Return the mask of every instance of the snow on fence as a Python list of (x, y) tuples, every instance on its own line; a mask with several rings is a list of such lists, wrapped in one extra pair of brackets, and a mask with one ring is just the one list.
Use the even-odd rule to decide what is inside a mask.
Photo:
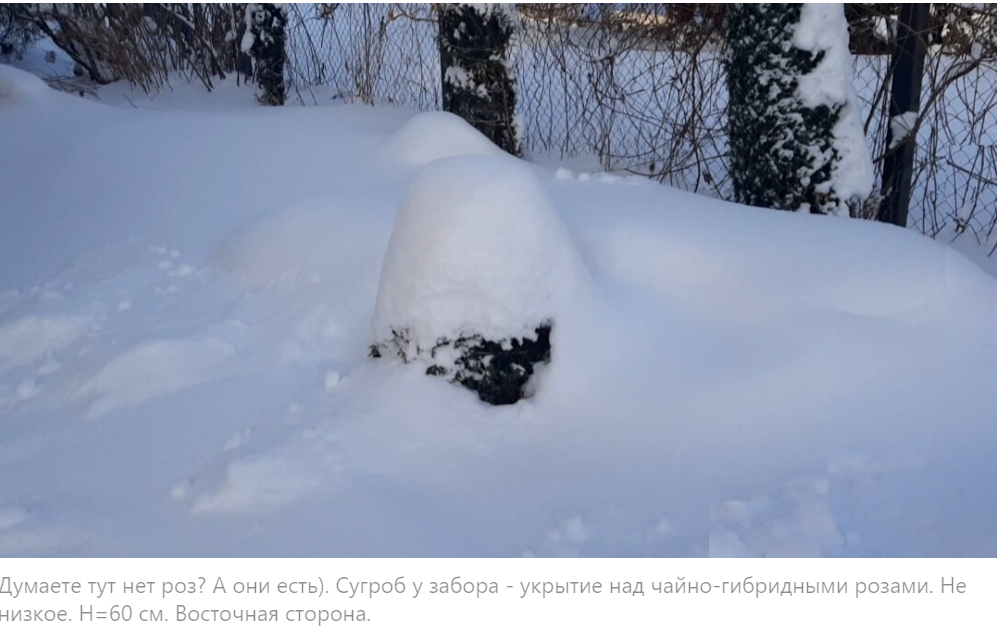
[[(525, 145), (530, 155), (562, 157), (592, 156), (607, 170), (624, 170), (652, 177), (682, 188), (728, 199), (731, 192), (726, 164), (725, 106), (726, 90), (718, 16), (686, 13), (681, 4), (587, 5), (540, 4), (520, 6), (514, 56)], [(997, 245), (997, 49), (997, 20), (984, 9), (951, 17), (941, 28), (947, 45), (931, 45), (925, 72), (911, 208), (911, 224), (926, 235), (951, 237), (968, 234), (986, 244)], [(308, 101), (315, 86), (329, 86), (343, 100), (373, 104), (400, 104), (424, 110), (440, 109), (440, 67), (435, 13), (430, 3), (292, 5), (289, 21), (289, 75), (299, 100)], [(879, 171), (885, 138), (890, 80), (889, 48), (872, 44), (855, 59), (856, 86), (863, 103), (866, 130)], [(886, 32), (892, 28), (889, 16), (872, 17), (868, 23)]]

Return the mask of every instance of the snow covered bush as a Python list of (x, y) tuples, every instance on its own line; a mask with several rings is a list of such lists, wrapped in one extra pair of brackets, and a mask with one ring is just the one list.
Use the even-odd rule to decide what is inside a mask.
[(460, 156), (433, 162), (417, 175), (400, 204), (382, 268), (372, 330), (372, 357), (396, 356), (406, 363), (422, 363), (428, 374), (446, 377), (475, 391), (483, 401), (494, 404), (514, 403), (525, 395), (525, 386), (539, 365), (550, 361), (551, 335), (566, 300), (571, 297), (578, 282), (581, 261), (559, 217), (536, 176), (527, 166), (508, 158)]
[(737, 202), (778, 209), (837, 215), (860, 215), (873, 188), (873, 169), (860, 118), (860, 114), (853, 84), (847, 25), (842, 4), (732, 4), (725, 20), (728, 55), (726, 59), (729, 95), (729, 128), (732, 184)]
[(3, 23), (10, 20), (21, 28), (30, 28), (47, 37), (75, 62), (77, 74), (86, 76), (94, 83), (105, 84), (123, 79), (149, 92), (170, 84), (178, 75), (190, 81), (198, 80), (211, 90), (215, 79), (224, 79), (227, 73), (244, 70), (242, 54), (237, 51), (238, 35), (242, 4), (110, 3), (23, 3), (3, 5), (0, 9), (0, 44), (5, 40)]
[(515, 114), (516, 100), (515, 81), (509, 59), (510, 42), (514, 27), (513, 4), (450, 4), (439, 4), (439, 43), (442, 72), (442, 104), (444, 110), (459, 115), (478, 129), (503, 150), (517, 156), (523, 154), (520, 133)]
[(0, 4), (0, 62), (10, 58), (21, 59), (26, 46), (41, 36), (39, 29), (23, 12), (15, 11), (9, 4)]
[(242, 51), (251, 55), (254, 63), (254, 74), (257, 84), (257, 100), (264, 105), (280, 106), (284, 104), (286, 97), (284, 78), (284, 68), (286, 59), (285, 42), (286, 11), (282, 5), (270, 3), (248, 4), (245, 11), (246, 28), (241, 45)]

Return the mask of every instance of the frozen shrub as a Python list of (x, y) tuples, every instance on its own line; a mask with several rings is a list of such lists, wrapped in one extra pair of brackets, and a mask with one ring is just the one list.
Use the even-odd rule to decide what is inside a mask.
[(442, 109), (458, 115), (473, 125), (499, 147), (513, 155), (522, 155), (522, 146), (515, 112), (516, 102), (515, 81), (509, 59), (510, 42), (514, 26), (513, 5), (499, 4), (439, 4), (439, 42), (442, 71)]
[(872, 190), (873, 169), (861, 124), (852, 79), (847, 26), (841, 4), (813, 5), (764, 3), (731, 5), (726, 14), (727, 59), (731, 175), (735, 200), (747, 204), (778, 209), (837, 215), (857, 215)]
[(384, 261), (372, 327), (372, 357), (391, 357), (424, 366), (428, 374), (445, 377), (476, 392), (482, 400), (495, 404), (513, 403), (524, 396), (524, 388), (538, 366), (553, 359), (552, 342), (561, 308), (573, 294), (579, 279), (580, 260), (561, 220), (535, 175), (528, 166), (510, 158), (461, 156), (440, 160), (424, 168), (415, 178), (400, 206)]
[(242, 42), (242, 51), (250, 54), (254, 63), (254, 74), (257, 84), (257, 97), (260, 104), (273, 106), (283, 105), (286, 98), (286, 92), (284, 80), (284, 68), (286, 60), (285, 39), (286, 14), (283, 6), (276, 4), (248, 4), (245, 11), (246, 27)]

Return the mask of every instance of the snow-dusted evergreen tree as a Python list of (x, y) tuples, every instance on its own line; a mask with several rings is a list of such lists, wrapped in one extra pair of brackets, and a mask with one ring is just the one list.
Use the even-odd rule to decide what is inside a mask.
[(285, 38), (286, 12), (282, 5), (272, 4), (247, 4), (245, 10), (246, 28), (241, 45), (242, 51), (250, 54), (253, 59), (258, 101), (264, 105), (283, 105), (286, 97), (284, 78), (284, 68), (286, 59)]
[(848, 49), (848, 32), (842, 4), (736, 4), (728, 8), (725, 25), (728, 48), (726, 63), (729, 93), (728, 127), (731, 153), (731, 173), (735, 199), (742, 203), (778, 209), (837, 215), (859, 215), (873, 188), (873, 169), (860, 120), (852, 78), (851, 54)]
[(516, 100), (515, 81), (509, 59), (509, 51), (515, 20), (512, 4), (449, 4), (439, 4), (439, 43), (442, 72), (442, 104), (444, 110), (458, 115), (470, 123), (501, 148), (514, 155), (520, 155), (522, 151), (519, 129), (515, 113)]

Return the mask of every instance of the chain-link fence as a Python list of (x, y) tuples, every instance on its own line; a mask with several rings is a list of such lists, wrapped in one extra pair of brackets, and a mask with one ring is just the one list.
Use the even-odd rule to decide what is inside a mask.
[(347, 101), (371, 104), (399, 104), (425, 110), (440, 108), (441, 72), (438, 49), (436, 15), (431, 5), (426, 3), (401, 4), (337, 4), (289, 5), (288, 26), (289, 73), (294, 88), (303, 100), (312, 99), (312, 89), (331, 86), (335, 96)]
[[(730, 194), (725, 127), (726, 80), (722, 62), (722, 5), (618, 4), (605, 5), (519, 4), (514, 63), (518, 85), (518, 108), (527, 152), (534, 156), (593, 157), (604, 169), (642, 174), (687, 189), (727, 199)], [(997, 240), (997, 26), (994, 10), (985, 5), (936, 5), (939, 19), (926, 36), (930, 46), (925, 71), (911, 207), (911, 225), (928, 235), (951, 237), (968, 233), (990, 246)], [(315, 87), (327, 87), (343, 100), (374, 104), (399, 104), (421, 109), (439, 109), (441, 76), (434, 5), (426, 3), (292, 5), (289, 20), (290, 77), (299, 100), (313, 99)], [(890, 92), (890, 34), (896, 30), (895, 14), (869, 12), (850, 22), (868, 30), (851, 34), (862, 50), (855, 58), (856, 87), (863, 106), (868, 138), (879, 170), (884, 152)]]

